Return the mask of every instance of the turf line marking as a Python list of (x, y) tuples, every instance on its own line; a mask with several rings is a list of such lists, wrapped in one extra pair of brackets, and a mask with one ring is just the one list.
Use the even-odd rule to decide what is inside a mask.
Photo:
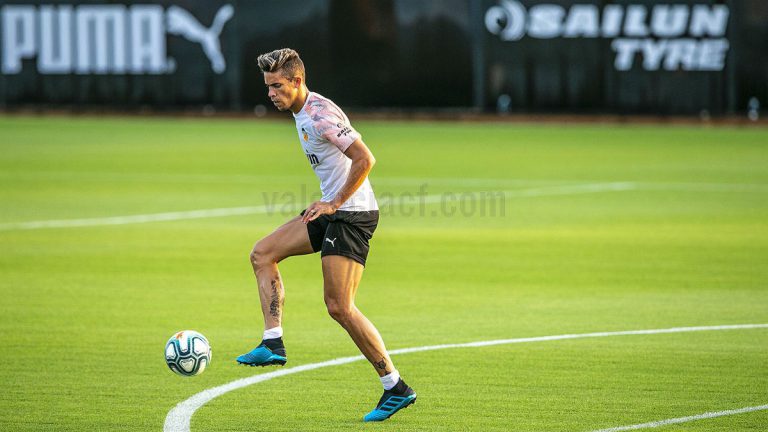
[[(412, 201), (405, 205), (435, 204), (447, 201), (470, 200), (493, 198), (493, 194), (500, 193), (509, 198), (516, 198), (558, 196), (638, 190), (730, 191), (735, 189), (727, 185), (707, 184), (699, 185), (679, 183), (658, 184), (631, 182), (612, 182), (608, 183), (600, 183), (546, 186), (521, 189), (503, 190), (447, 192), (439, 194), (428, 195), (421, 197), (411, 194)], [(274, 204), (243, 207), (204, 209), (185, 211), (93, 218), (32, 221), (26, 222), (0, 223), (0, 231), (9, 231), (118, 225), (197, 219), (271, 213), (277, 213), (286, 209), (283, 204), (275, 203)], [(391, 200), (385, 196), (379, 200), (380, 207), (391, 205)], [(301, 207), (296, 207), (293, 211), (299, 211)]]
[(132, 215), (96, 218), (49, 220), (24, 222), (0, 224), (0, 231), (41, 229), (48, 228), (66, 228), (132, 224), (165, 221), (170, 221), (207, 218), (240, 215), (267, 213), (273, 206), (262, 205), (260, 206), (207, 209), (173, 212)]
[(747, 407), (739, 409), (728, 410), (716, 412), (709, 412), (697, 415), (663, 420), (656, 421), (640, 424), (626, 426), (622, 426), (605, 429), (596, 430), (592, 432), (616, 432), (649, 428), (654, 428), (672, 424), (676, 424), (700, 420), (747, 413), (763, 410), (768, 410), (768, 405), (760, 405), (762, 406)]
[[(256, 214), (277, 213), (285, 210), (285, 206), (278, 203), (273, 204), (244, 207), (205, 209), (185, 211), (121, 216), (77, 219), (48, 220), (0, 224), (0, 231), (28, 230), (58, 228), (68, 228), (132, 224), (167, 221), (172, 221)], [(506, 191), (495, 191), (503, 193), (508, 197), (532, 197), (566, 195), (629, 190), (637, 188), (635, 184), (624, 182), (616, 182), (532, 188)], [(450, 195), (442, 194), (427, 195), (422, 198), (425, 203), (437, 203), (446, 200), (454, 201), (460, 199), (478, 199), (476, 191), (467, 197), (461, 193), (452, 193), (452, 199)], [(389, 205), (391, 201), (385, 199), (380, 201), (380, 208)], [(413, 201), (412, 205), (418, 205), (419, 201)], [(294, 211), (299, 211), (300, 207), (296, 207)]]
[[(98, 181), (188, 183), (228, 183), (232, 184), (243, 183), (252, 184), (266, 181), (270, 183), (303, 181), (310, 179), (305, 175), (264, 175), (242, 174), (177, 174), (155, 173), (120, 173), (55, 171), (57, 172), (20, 172), (0, 173), (0, 178), (41, 180), (39, 179), (51, 179), (69, 181)], [(372, 185), (401, 185), (416, 186), (423, 185), (458, 186), (488, 186), (493, 187), (514, 186), (582, 184), (586, 182), (595, 183), (599, 181), (592, 179), (577, 179), (484, 178), (424, 177), (397, 177), (375, 176), (371, 179)], [(768, 184), (754, 183), (677, 182), (637, 182), (643, 189), (656, 190), (705, 191), (768, 191)]]
[[(164, 432), (189, 432), (192, 415), (205, 404), (215, 398), (229, 392), (278, 377), (331, 366), (337, 366), (365, 359), (361, 356), (345, 357), (317, 363), (312, 363), (240, 379), (219, 386), (204, 390), (181, 402), (168, 412), (163, 427)], [(409, 348), (389, 351), (390, 355), (455, 348), (461, 348), (480, 347), (507, 344), (530, 343), (561, 340), (633, 335), (648, 335), (691, 332), (733, 330), (768, 328), (768, 324), (745, 324), (739, 325), (704, 326), (694, 327), (681, 327), (662, 329), (639, 330), (577, 334), (569, 334), (473, 342), (467, 343), (435, 345)]]
[[(559, 186), (550, 186), (502, 191), (497, 190), (479, 191), (448, 192), (439, 194), (427, 195), (421, 198), (414, 196), (414, 200), (408, 203), (415, 206), (422, 203), (429, 204), (439, 203), (447, 201), (487, 199), (491, 199), (496, 194), (500, 193), (509, 198), (516, 198), (572, 195), (633, 190), (637, 189), (637, 185), (630, 182), (615, 182), (613, 183), (604, 183), (569, 185)], [(390, 197), (383, 197), (379, 202), (379, 208), (386, 207), (392, 204)]]

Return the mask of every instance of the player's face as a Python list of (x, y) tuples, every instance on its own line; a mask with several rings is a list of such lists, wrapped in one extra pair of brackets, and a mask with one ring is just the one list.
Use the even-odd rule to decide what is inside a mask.
[(264, 81), (268, 88), (268, 96), (278, 110), (283, 111), (291, 108), (295, 103), (299, 94), (300, 84), (301, 78), (296, 78), (290, 79), (286, 77), (279, 72), (264, 72)]

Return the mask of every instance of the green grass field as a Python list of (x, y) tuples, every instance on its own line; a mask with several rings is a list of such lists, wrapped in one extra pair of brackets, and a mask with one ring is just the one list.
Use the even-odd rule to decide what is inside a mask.
[[(378, 327), (390, 349), (536, 336), (695, 326), (768, 323), (768, 129), (649, 126), (590, 126), (368, 122), (354, 123), (378, 159), (371, 179), (378, 196), (386, 198), (357, 303)], [(0, 375), (0, 431), (160, 431), (167, 413), (180, 402), (208, 388), (268, 371), (237, 366), (233, 360), (259, 340), (262, 329), (256, 289), (247, 256), (253, 244), (315, 197), (318, 185), (300, 148), (290, 116), (283, 121), (243, 120), (0, 117), (0, 334), (4, 353)], [(363, 424), (360, 419), (380, 397), (380, 385), (369, 364), (358, 362), (289, 375), (227, 393), (204, 405), (191, 419), (191, 431), (586, 431), (768, 404), (768, 328), (591, 338), (428, 351), (394, 356), (397, 367), (419, 394), (418, 403), (382, 424)], [(284, 326), (290, 367), (359, 354), (352, 342), (324, 310), (319, 256), (294, 257), (280, 264), (286, 287)], [(210, 339), (214, 352), (212, 366), (200, 377), (180, 378), (164, 366), (163, 344), (176, 330), (197, 329)], [(658, 427), (664, 431), (768, 431), (768, 410)], [(111, 217), (261, 206), (273, 205), (235, 215), (144, 222)]]

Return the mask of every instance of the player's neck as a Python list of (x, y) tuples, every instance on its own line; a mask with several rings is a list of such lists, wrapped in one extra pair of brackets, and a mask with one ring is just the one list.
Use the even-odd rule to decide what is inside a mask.
[(307, 87), (302, 85), (299, 90), (299, 94), (294, 104), (290, 107), (290, 111), (294, 114), (298, 114), (303, 108), (307, 100), (309, 91)]

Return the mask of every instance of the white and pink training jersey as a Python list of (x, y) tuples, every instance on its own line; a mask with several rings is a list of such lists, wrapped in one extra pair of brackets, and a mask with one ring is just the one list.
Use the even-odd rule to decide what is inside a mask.
[[(348, 178), (351, 166), (351, 160), (343, 153), (354, 142), (360, 138), (360, 134), (352, 127), (347, 117), (341, 109), (330, 100), (314, 92), (309, 92), (305, 104), (299, 113), (294, 115), (297, 130), (302, 147), (306, 156), (321, 184), (322, 200), (328, 202), (333, 200)], [(378, 210), (378, 206), (371, 186), (367, 177), (364, 182), (347, 201), (342, 204), (339, 210), (350, 211), (363, 211)]]

